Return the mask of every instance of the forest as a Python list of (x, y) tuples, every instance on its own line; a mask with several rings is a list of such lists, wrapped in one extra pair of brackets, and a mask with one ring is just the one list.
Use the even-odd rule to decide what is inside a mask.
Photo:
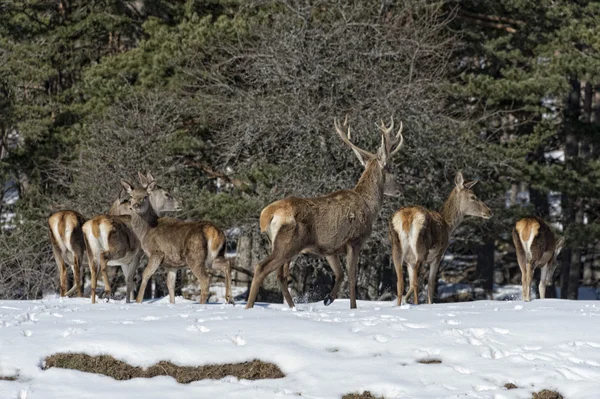
[[(48, 217), (57, 210), (75, 209), (87, 218), (104, 213), (121, 193), (120, 179), (137, 180), (137, 171), (149, 172), (183, 204), (176, 218), (211, 221), (227, 232), (228, 252), (236, 254), (234, 283), (247, 285), (255, 264), (269, 253), (269, 244), (258, 228), (259, 213), (268, 203), (289, 196), (315, 196), (354, 186), (364, 169), (335, 133), (334, 118), (349, 118), (355, 143), (374, 151), (380, 142), (375, 125), (392, 117), (403, 124), (404, 145), (393, 161), (391, 171), (401, 186), (401, 196), (384, 200), (370, 238), (362, 250), (358, 270), (358, 299), (393, 299), (397, 283), (388, 236), (388, 220), (401, 206), (418, 205), (438, 210), (454, 186), (454, 176), (460, 169), (467, 180), (479, 180), (473, 191), (494, 211), (491, 219), (467, 218), (454, 235), (440, 269), (441, 284), (469, 286), (467, 296), (450, 300), (482, 299), (498, 286), (522, 283), (510, 232), (518, 219), (528, 214), (543, 217), (566, 240), (553, 281), (547, 295), (577, 300), (581, 287), (598, 288), (600, 277), (600, 184), (600, 3), (594, 1), (540, 0), (363, 0), (199, 0), (177, 1), (153, 0), (0, 0), (0, 299), (34, 299), (58, 290), (58, 275), (48, 236)], [(321, 300), (334, 281), (326, 260), (302, 254), (292, 265), (290, 289), (304, 300)], [(259, 292), (261, 300), (283, 300), (273, 275)], [(165, 294), (165, 272), (156, 274), (156, 291)], [(177, 285), (180, 293), (191, 276), (180, 272)], [(122, 278), (114, 267), (112, 278), (123, 286)], [(344, 281), (342, 295), (347, 295), (349, 285)]]

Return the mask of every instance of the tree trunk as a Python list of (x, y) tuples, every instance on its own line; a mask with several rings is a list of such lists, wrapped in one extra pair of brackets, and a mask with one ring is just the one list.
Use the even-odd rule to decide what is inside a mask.
[[(579, 80), (575, 79), (571, 79), (571, 84), (572, 88), (567, 99), (567, 106), (565, 110), (565, 123), (564, 127), (566, 131), (565, 144), (565, 159), (566, 167), (570, 168), (575, 158), (579, 158), (580, 154), (579, 148), (580, 144), (579, 137), (576, 135), (574, 126), (578, 123), (581, 110), (580, 104), (581, 96), (581, 84)], [(564, 264), (561, 286), (561, 298), (577, 299), (578, 289), (580, 278), (580, 259), (581, 255), (579, 247), (579, 243), (571, 242), (570, 256), (564, 256), (565, 262), (569, 262), (568, 271)], [(569, 227), (577, 229), (583, 220), (582, 200), (579, 198), (565, 198), (567, 203), (565, 208), (567, 212), (565, 220), (565, 227)]]
[(567, 299), (568, 295), (569, 278), (571, 262), (571, 252), (572, 252), (571, 248), (566, 248), (561, 252), (562, 256), (561, 265), (560, 288), (561, 288), (560, 293), (560, 299)]
[(477, 275), (483, 289), (488, 299), (491, 299), (493, 291), (494, 269), (494, 251), (495, 247), (493, 239), (489, 239), (485, 244), (478, 246), (477, 251)]

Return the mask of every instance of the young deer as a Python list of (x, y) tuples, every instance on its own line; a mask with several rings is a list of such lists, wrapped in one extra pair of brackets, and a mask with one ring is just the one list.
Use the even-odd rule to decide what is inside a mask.
[(350, 307), (356, 309), (356, 290), (357, 268), (361, 247), (370, 236), (373, 223), (379, 212), (384, 194), (398, 196), (400, 186), (395, 182), (391, 173), (390, 158), (400, 150), (403, 141), (401, 132), (402, 126), (393, 138), (390, 134), (394, 127), (392, 118), (390, 127), (386, 127), (382, 120), (381, 129), (382, 143), (376, 155), (358, 147), (350, 141), (350, 129), (344, 134), (336, 119), (334, 123), (336, 131), (344, 143), (351, 148), (365, 169), (356, 186), (352, 189), (337, 191), (322, 197), (307, 198), (289, 197), (272, 203), (263, 209), (260, 216), (260, 232), (266, 232), (272, 247), (272, 253), (256, 266), (246, 308), (252, 308), (256, 299), (260, 285), (269, 273), (278, 270), (278, 284), (289, 307), (294, 306), (287, 284), (290, 262), (296, 256), (301, 253), (309, 253), (326, 258), (335, 275), (335, 283), (331, 291), (325, 298), (325, 305), (331, 304), (336, 298), (343, 276), (338, 254), (346, 253), (350, 290)]
[[(59, 269), (60, 287), (60, 296), (70, 296), (76, 289), (78, 297), (82, 297), (82, 285), (81, 264), (85, 247), (83, 232), (82, 227), (85, 222), (85, 218), (78, 212), (70, 210), (64, 210), (55, 213), (49, 217), (48, 221), (49, 229), (49, 237), (56, 262)], [(118, 197), (113, 203), (109, 211), (109, 215), (118, 215), (127, 213), (128, 205), (126, 208), (123, 202)], [(67, 292), (67, 270), (66, 265), (70, 265), (74, 276), (74, 286)]]
[(129, 183), (123, 180), (120, 182), (129, 194), (132, 213), (131, 222), (132, 230), (141, 244), (141, 247), (148, 258), (148, 263), (143, 273), (143, 277), (137, 298), (138, 303), (142, 302), (143, 294), (149, 279), (161, 265), (168, 268), (167, 285), (171, 303), (175, 302), (174, 296), (176, 269), (188, 266), (200, 282), (201, 294), (200, 303), (206, 303), (209, 296), (209, 276), (206, 267), (219, 269), (225, 272), (227, 302), (233, 303), (233, 298), (231, 292), (231, 268), (230, 261), (225, 258), (226, 241), (224, 233), (212, 223), (204, 221), (198, 222), (184, 221), (168, 218), (159, 218), (150, 197), (156, 183), (152, 182), (142, 188), (135, 188)]
[[(98, 272), (101, 272), (105, 286), (105, 294), (110, 296), (111, 290), (107, 273), (107, 266), (120, 266), (125, 278), (127, 287), (126, 302), (129, 303), (133, 293), (133, 280), (137, 266), (142, 254), (140, 243), (131, 228), (131, 213), (129, 200), (113, 205), (113, 207), (118, 206), (120, 215), (99, 215), (86, 222), (82, 228), (87, 249), (87, 253), (91, 276), (91, 293), (92, 303), (95, 303), (97, 280)], [(178, 200), (173, 199), (170, 193), (156, 185), (156, 181), (149, 172), (146, 177), (138, 171), (139, 182), (147, 187), (152, 183), (152, 188), (149, 192), (150, 201), (159, 213), (179, 210)]]
[[(471, 189), (477, 181), (465, 183), (461, 172), (457, 172), (455, 179), (455, 187), (442, 207), (439, 212), (429, 210), (423, 207), (415, 206), (402, 208), (393, 215), (389, 223), (389, 234), (392, 245), (392, 255), (397, 275), (398, 306), (414, 294), (413, 303), (418, 305), (418, 283), (419, 269), (424, 262), (430, 262), (430, 271), (428, 285), (428, 303), (432, 305), (438, 267), (449, 244), (449, 239), (453, 232), (467, 215), (488, 219), (492, 216), (492, 212), (482, 201), (477, 198)], [(408, 265), (410, 287), (407, 294), (403, 297), (404, 285), (402, 266), (405, 260)]]
[[(60, 288), (60, 297), (69, 296), (77, 289), (77, 296), (82, 297), (81, 264), (85, 247), (82, 229), (85, 219), (80, 213), (69, 210), (64, 210), (55, 213), (49, 217), (48, 222), (49, 230), (48, 232), (54, 256), (59, 270)], [(74, 279), (74, 285), (67, 292), (67, 264), (72, 268)]]
[(564, 237), (556, 238), (548, 225), (540, 217), (525, 217), (517, 222), (512, 232), (513, 240), (517, 254), (517, 258), (522, 275), (522, 286), (523, 298), (526, 302), (531, 300), (531, 282), (535, 268), (541, 266), (541, 273), (539, 287), (539, 291), (541, 299), (545, 298), (546, 286), (551, 285), (553, 276), (556, 266), (555, 264), (556, 258), (564, 246)]

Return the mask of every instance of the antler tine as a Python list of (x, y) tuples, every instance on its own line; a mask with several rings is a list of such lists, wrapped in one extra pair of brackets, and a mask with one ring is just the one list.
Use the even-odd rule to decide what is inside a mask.
[(399, 151), (402, 146), (403, 142), (403, 134), (402, 136), (403, 124), (401, 120), (400, 123), (400, 127), (397, 134), (396, 133), (395, 140), (398, 140), (399, 137), (399, 143), (395, 149), (390, 153), (390, 157), (394, 155)]
[(390, 153), (391, 148), (393, 145), (392, 139), (390, 134), (393, 130), (394, 124), (393, 117), (392, 115), (390, 126), (386, 126), (385, 122), (381, 118), (381, 126), (378, 126), (382, 133), (383, 140), (382, 142), (384, 146), (386, 153)]
[[(351, 135), (350, 131), (350, 127), (348, 125), (346, 135), (342, 131), (337, 118), (334, 118), (334, 126), (337, 133), (340, 137), (344, 143), (345, 143), (363, 156), (369, 158), (375, 158), (375, 155), (355, 145), (350, 141)], [(348, 119), (346, 114), (346, 119), (343, 126), (346, 126)]]

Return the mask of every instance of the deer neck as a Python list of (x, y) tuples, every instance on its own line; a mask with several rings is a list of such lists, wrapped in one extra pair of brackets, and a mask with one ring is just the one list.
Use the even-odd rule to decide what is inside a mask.
[(154, 210), (152, 206), (149, 206), (147, 212), (140, 214), (132, 211), (131, 220), (131, 226), (133, 231), (137, 237), (141, 242), (149, 231), (157, 226), (159, 218), (157, 214)]
[(368, 161), (367, 167), (361, 176), (358, 182), (354, 188), (354, 191), (361, 195), (369, 208), (374, 214), (378, 212), (381, 206), (383, 200), (384, 184), (384, 173), (381, 167), (379, 167), (377, 159)]
[(440, 210), (441, 215), (448, 227), (448, 236), (450, 236), (463, 220), (464, 216), (460, 209), (460, 204), (456, 189), (454, 189), (449, 196)]

